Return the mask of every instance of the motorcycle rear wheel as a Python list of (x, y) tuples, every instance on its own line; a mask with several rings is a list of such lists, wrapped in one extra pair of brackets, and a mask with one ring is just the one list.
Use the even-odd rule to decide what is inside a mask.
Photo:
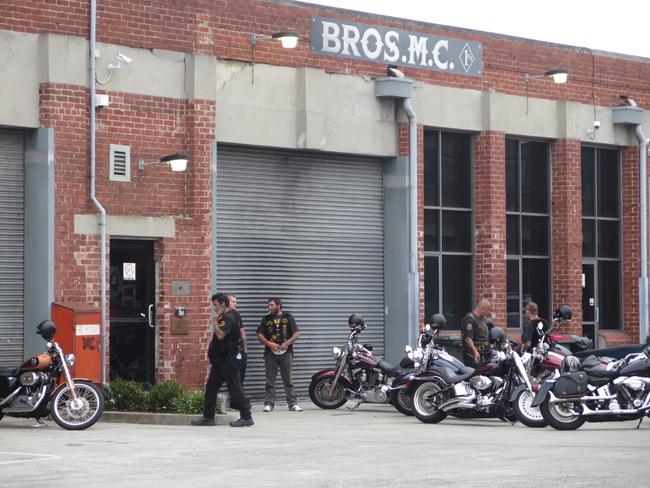
[(413, 415), (411, 396), (406, 393), (406, 388), (400, 388), (400, 389), (392, 391), (390, 395), (390, 402), (395, 408), (399, 412), (403, 414), (409, 416)]
[(98, 421), (103, 412), (104, 406), (104, 399), (102, 394), (98, 388), (90, 382), (84, 381), (75, 381), (74, 383), (77, 400), (73, 399), (67, 384), (60, 385), (54, 392), (51, 399), (51, 406), (50, 410), (53, 420), (61, 427), (68, 430), (82, 430), (88, 428)]
[(554, 428), (558, 430), (574, 430), (579, 428), (586, 422), (586, 418), (570, 413), (565, 405), (569, 404), (571, 402), (561, 403), (551, 403), (548, 397), (540, 406), (540, 408), (543, 418)]
[(441, 391), (441, 387), (437, 383), (428, 381), (423, 383), (417, 387), (413, 394), (412, 401), (412, 409), (413, 413), (417, 419), (424, 423), (437, 423), (441, 421), (447, 416), (446, 412), (441, 411), (431, 402), (431, 398), (435, 396)]
[(313, 403), (317, 406), (323, 409), (336, 409), (345, 404), (347, 400), (345, 387), (339, 382), (336, 384), (334, 392), (330, 395), (330, 391), (333, 381), (333, 377), (327, 377), (310, 383), (309, 390), (309, 395)]
[(544, 418), (539, 407), (533, 407), (532, 403), (534, 399), (534, 394), (527, 390), (523, 390), (517, 397), (513, 405), (514, 413), (517, 419), (526, 426), (534, 428), (542, 428), (547, 426), (548, 424)]

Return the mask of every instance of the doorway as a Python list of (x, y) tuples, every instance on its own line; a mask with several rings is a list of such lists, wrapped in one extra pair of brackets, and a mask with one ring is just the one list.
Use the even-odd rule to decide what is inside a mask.
[(587, 337), (593, 341), (594, 347), (596, 347), (597, 343), (598, 315), (597, 291), (596, 284), (595, 263), (591, 262), (583, 262), (582, 281), (582, 301), (583, 323), (583, 335)]
[(153, 241), (139, 240), (125, 240), (111, 239), (110, 244), (110, 380), (118, 378), (150, 384), (154, 384), (155, 318), (155, 278)]

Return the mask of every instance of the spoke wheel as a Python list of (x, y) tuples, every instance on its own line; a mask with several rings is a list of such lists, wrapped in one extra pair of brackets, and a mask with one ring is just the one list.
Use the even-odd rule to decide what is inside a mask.
[(391, 393), (390, 402), (396, 409), (396, 410), (405, 415), (411, 416), (413, 415), (412, 406), (411, 396), (407, 392), (407, 388), (401, 388), (392, 392)]
[(84, 381), (77, 381), (75, 384), (76, 400), (72, 395), (66, 383), (56, 389), (52, 397), (51, 412), (54, 421), (60, 426), (69, 430), (83, 430), (93, 425), (102, 416), (104, 405), (104, 400), (102, 395), (98, 388), (92, 383)]

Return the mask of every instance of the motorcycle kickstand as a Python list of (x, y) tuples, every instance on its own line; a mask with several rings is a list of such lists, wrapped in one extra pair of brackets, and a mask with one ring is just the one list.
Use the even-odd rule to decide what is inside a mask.
[(350, 411), (358, 410), (362, 402), (360, 401), (359, 401), (352, 407), (345, 407)]
[(641, 418), (638, 423), (636, 427), (637, 431), (639, 429), (641, 424), (645, 417), (645, 416)]
[(36, 417), (34, 418), (39, 425), (40, 426), (48, 427), (46, 426), (48, 426), (40, 417)]

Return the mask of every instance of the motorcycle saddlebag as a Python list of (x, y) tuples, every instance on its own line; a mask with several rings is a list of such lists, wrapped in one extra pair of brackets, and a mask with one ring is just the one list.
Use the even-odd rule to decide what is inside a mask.
[(556, 383), (553, 389), (553, 393), (559, 398), (581, 396), (587, 392), (587, 386), (588, 380), (585, 372), (575, 372), (573, 373), (563, 373)]

